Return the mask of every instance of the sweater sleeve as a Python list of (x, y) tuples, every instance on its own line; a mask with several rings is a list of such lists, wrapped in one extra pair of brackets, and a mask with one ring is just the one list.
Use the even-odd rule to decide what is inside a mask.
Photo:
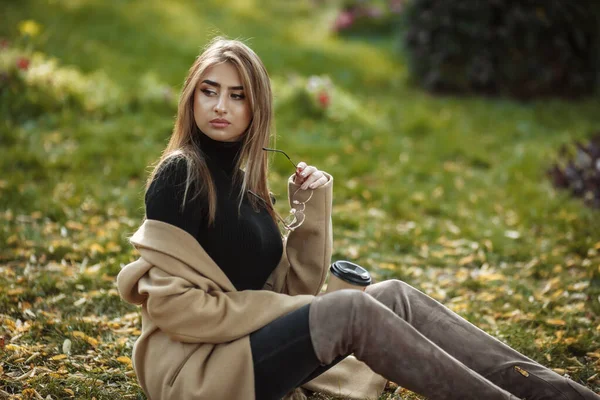
[[(185, 206), (182, 210), (182, 205), (185, 193), (187, 174), (187, 161), (182, 157), (178, 157), (165, 161), (158, 171), (154, 179), (150, 185), (145, 195), (146, 213), (146, 217), (150, 219), (162, 221), (178, 227), (186, 231), (197, 239), (201, 227), (204, 222), (203, 213), (206, 208), (205, 202), (198, 196), (191, 200), (186, 200)], [(188, 189), (187, 199), (191, 198), (193, 193), (193, 186)]]

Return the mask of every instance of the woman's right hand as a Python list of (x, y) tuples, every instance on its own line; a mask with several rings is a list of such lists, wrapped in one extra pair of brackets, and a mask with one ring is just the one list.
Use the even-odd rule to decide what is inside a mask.
[(296, 174), (294, 178), (294, 184), (301, 185), (300, 189), (303, 190), (312, 189), (316, 189), (321, 186), (325, 185), (329, 181), (326, 175), (315, 167), (310, 165), (308, 165), (304, 162), (300, 162), (297, 166)]

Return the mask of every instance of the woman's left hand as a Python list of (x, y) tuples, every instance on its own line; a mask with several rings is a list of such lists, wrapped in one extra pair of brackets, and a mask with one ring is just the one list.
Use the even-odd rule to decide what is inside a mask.
[(297, 166), (296, 174), (294, 178), (294, 183), (301, 185), (300, 189), (303, 190), (311, 189), (315, 189), (324, 185), (328, 182), (328, 178), (324, 173), (313, 166), (308, 165), (304, 162), (300, 162)]

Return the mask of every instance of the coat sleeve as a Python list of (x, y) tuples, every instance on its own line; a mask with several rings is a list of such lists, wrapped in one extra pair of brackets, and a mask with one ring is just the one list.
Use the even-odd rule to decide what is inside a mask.
[[(284, 247), (289, 267), (284, 282), (282, 292), (292, 295), (305, 294), (317, 295), (320, 291), (325, 279), (332, 255), (332, 224), (331, 219), (333, 178), (327, 174), (328, 183), (313, 191), (312, 196), (306, 203), (305, 214), (305, 219), (301, 226), (290, 233)], [(294, 208), (293, 200), (305, 201), (310, 195), (310, 190), (298, 190), (300, 186), (295, 184), (291, 176), (288, 182), (288, 195), (291, 207)]]
[(291, 296), (264, 290), (232, 292), (223, 292), (214, 287), (210, 280), (206, 279), (202, 285), (194, 284), (179, 276), (172, 275), (158, 267), (152, 267), (138, 283), (138, 289), (141, 295), (146, 295), (147, 299), (143, 306), (155, 325), (175, 341), (191, 343), (224, 343), (241, 338), (260, 328), (275, 319), (312, 300), (313, 296)]

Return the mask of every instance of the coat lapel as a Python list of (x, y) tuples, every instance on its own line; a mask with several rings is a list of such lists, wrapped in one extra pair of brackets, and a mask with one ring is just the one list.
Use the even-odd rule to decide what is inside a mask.
[(146, 219), (140, 227), (129, 240), (138, 249), (148, 249), (160, 252), (173, 257), (188, 265), (202, 275), (208, 277), (223, 289), (223, 291), (236, 291), (234, 286), (225, 274), (217, 265), (214, 261), (206, 252), (194, 237), (184, 230), (171, 224), (156, 220)]

